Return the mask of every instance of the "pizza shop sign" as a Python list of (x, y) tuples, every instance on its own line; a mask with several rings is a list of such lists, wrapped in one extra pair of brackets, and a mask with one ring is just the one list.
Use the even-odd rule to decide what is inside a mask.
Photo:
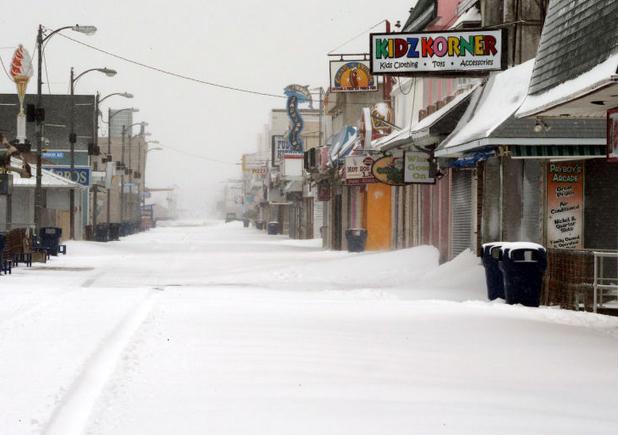
[(412, 33), (376, 33), (370, 34), (370, 54), (371, 58), (370, 67), (371, 73), (375, 75), (410, 75), (415, 73), (432, 74), (454, 74), (487, 72), (507, 69), (507, 53), (505, 49), (506, 29), (496, 30), (451, 31)]

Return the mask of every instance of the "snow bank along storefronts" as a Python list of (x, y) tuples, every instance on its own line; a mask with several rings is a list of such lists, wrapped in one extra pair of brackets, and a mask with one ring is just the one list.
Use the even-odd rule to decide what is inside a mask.
[[(516, 116), (524, 120), (535, 121), (537, 127), (546, 130), (558, 121), (571, 125), (580, 125), (585, 122), (591, 126), (589, 141), (579, 141), (578, 151), (568, 155), (569, 148), (548, 151), (550, 161), (544, 165), (546, 171), (544, 195), (547, 200), (544, 220), (545, 240), (549, 249), (549, 270), (547, 274), (546, 302), (559, 303), (569, 308), (608, 309), (608, 301), (616, 300), (617, 242), (617, 2), (605, 0), (578, 1), (574, 0), (558, 0), (550, 3), (527, 95)], [(563, 49), (568, 43), (570, 55), (566, 55)], [(593, 298), (594, 292), (599, 297), (595, 304)], [(540, 154), (543, 149), (531, 150)]]

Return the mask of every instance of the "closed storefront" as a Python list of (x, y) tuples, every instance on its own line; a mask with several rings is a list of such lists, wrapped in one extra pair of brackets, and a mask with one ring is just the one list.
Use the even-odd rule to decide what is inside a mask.
[(452, 170), (451, 177), (451, 216), (450, 259), (467, 249), (473, 249), (474, 240), (473, 236), (474, 230), (474, 226), (475, 202), (473, 194), (473, 170)]

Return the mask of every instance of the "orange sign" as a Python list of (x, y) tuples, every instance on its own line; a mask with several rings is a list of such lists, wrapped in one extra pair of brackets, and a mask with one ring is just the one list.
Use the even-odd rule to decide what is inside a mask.
[(553, 248), (580, 249), (583, 247), (583, 217), (584, 195), (584, 164), (581, 160), (576, 162), (557, 162), (548, 164), (547, 179), (547, 231), (548, 247)]

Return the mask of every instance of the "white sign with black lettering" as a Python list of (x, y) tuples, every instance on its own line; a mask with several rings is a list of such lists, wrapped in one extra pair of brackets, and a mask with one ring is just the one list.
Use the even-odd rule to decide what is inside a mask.
[(407, 184), (434, 184), (436, 180), (432, 175), (432, 169), (430, 161), (430, 156), (428, 153), (412, 151), (405, 152), (404, 177), (404, 182)]

